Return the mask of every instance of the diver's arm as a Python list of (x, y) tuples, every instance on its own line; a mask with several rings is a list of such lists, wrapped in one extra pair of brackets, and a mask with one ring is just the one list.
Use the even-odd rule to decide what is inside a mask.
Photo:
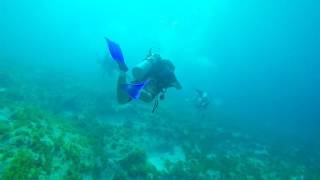
[(144, 90), (142, 92), (141, 90), (140, 99), (141, 100), (148, 103), (148, 102), (152, 102), (152, 101), (154, 98), (151, 93), (148, 92)]

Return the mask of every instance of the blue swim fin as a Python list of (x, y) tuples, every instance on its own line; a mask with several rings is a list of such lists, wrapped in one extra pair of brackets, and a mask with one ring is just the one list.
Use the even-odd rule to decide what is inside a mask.
[(119, 67), (120, 70), (125, 72), (128, 71), (128, 68), (126, 64), (125, 63), (124, 59), (120, 46), (114, 42), (107, 38), (105, 38), (107, 42), (109, 50), (110, 53), (113, 59), (118, 63)]
[(123, 85), (123, 89), (128, 95), (130, 97), (133, 99), (139, 99), (141, 92), (141, 91), (148, 82), (149, 81), (144, 81), (146, 82), (139, 83), (125, 84)]

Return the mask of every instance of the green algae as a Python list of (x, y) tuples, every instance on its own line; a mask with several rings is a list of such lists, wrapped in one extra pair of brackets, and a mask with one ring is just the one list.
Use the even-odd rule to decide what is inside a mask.
[(33, 179), (37, 178), (40, 174), (41, 170), (41, 166), (35, 158), (32, 152), (28, 151), (30, 150), (22, 149), (24, 150), (19, 150), (13, 158), (11, 162), (4, 170), (2, 174), (2, 179), (5, 180), (14, 180), (29, 179)]
[(122, 170), (121, 170), (117, 172), (116, 172), (113, 177), (112, 180), (128, 180), (129, 178), (126, 172)]
[(40, 120), (44, 119), (44, 115), (42, 111), (38, 108), (31, 106), (25, 106), (27, 107), (19, 108), (19, 107), (15, 109), (15, 111), (12, 115), (11, 117), (14, 123), (14, 127), (17, 128), (22, 127), (26, 127), (31, 126), (33, 122), (36, 122)]
[[(40, 172), (42, 177), (50, 176), (53, 169), (57, 171), (60, 168), (64, 168), (68, 169), (63, 176), (67, 179), (80, 179), (82, 173), (93, 173), (94, 169), (98, 167), (97, 162), (94, 157), (94, 153), (89, 148), (93, 145), (88, 143), (88, 141), (86, 137), (79, 135), (72, 135), (73, 133), (72, 128), (68, 128), (68, 125), (61, 122), (60, 119), (55, 117), (50, 114), (34, 107), (18, 109), (12, 116), (14, 125), (10, 140), (11, 148), (4, 154), (2, 154), (1, 159), (8, 162), (8, 163), (2, 173), (3, 175), (3, 179), (10, 179), (11, 176), (14, 179), (33, 179), (38, 177)], [(64, 159), (54, 158), (63, 161), (69, 161), (69, 162), (67, 167), (53, 167), (53, 158), (61, 156), (66, 158)], [(21, 148), (22, 147), (26, 150), (16, 153), (14, 152), (16, 148)], [(33, 160), (33, 156), (38, 158)], [(18, 169), (20, 173), (15, 173)], [(57, 134), (56, 132), (62, 132)], [(14, 177), (13, 174), (17, 174)]]
[(0, 138), (5, 135), (9, 133), (11, 131), (11, 127), (9, 123), (8, 122), (0, 121)]

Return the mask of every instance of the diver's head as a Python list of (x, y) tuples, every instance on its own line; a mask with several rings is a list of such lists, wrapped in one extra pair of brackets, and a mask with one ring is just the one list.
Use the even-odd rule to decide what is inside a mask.
[(162, 70), (161, 73), (169, 75), (174, 74), (175, 68), (175, 67), (171, 61), (167, 60), (162, 60), (161, 63), (162, 65), (161, 66)]
[(165, 64), (165, 68), (164, 72), (166, 75), (166, 79), (172, 87), (174, 87), (179, 90), (183, 88), (182, 87), (180, 83), (176, 77), (175, 72), (175, 67), (171, 61), (167, 60), (163, 60), (164, 64)]

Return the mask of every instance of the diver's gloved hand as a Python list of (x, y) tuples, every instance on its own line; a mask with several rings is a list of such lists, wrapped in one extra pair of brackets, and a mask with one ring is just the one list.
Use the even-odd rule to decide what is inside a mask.
[(176, 80), (173, 84), (172, 82), (172, 86), (176, 88), (177, 90), (181, 90), (182, 88), (181, 84), (177, 81)]

